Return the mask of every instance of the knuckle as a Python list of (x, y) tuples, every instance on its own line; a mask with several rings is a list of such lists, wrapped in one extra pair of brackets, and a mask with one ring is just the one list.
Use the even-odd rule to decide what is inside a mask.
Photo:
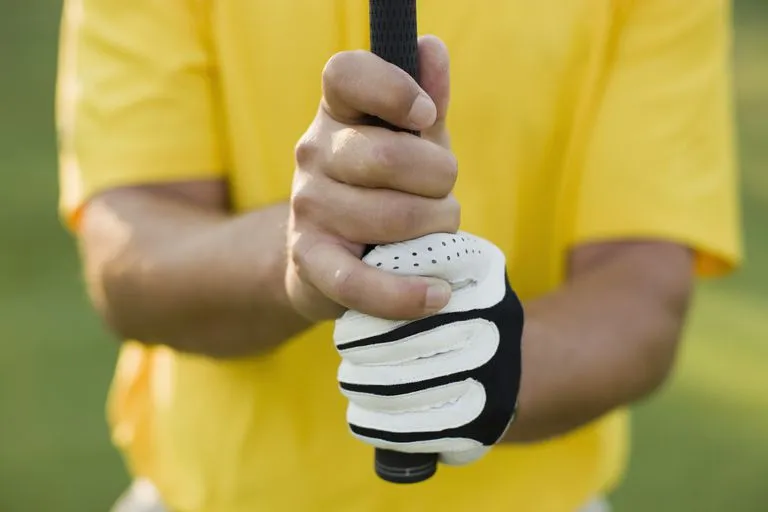
[(311, 218), (317, 210), (318, 202), (316, 193), (313, 191), (313, 187), (308, 184), (308, 180), (296, 180), (301, 182), (295, 185), (291, 199), (291, 208), (293, 213), (296, 218)]
[(315, 161), (320, 150), (315, 140), (310, 137), (303, 137), (297, 142), (293, 152), (298, 166), (303, 168), (309, 166)]
[(350, 57), (349, 52), (338, 52), (331, 57), (324, 66), (322, 73), (323, 84), (333, 84), (338, 82), (340, 78), (348, 67), (348, 62)]

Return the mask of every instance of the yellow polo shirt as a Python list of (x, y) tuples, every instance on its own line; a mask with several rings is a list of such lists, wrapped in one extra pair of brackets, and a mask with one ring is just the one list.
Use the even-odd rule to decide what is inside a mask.
[[(585, 241), (642, 237), (673, 240), (696, 248), (701, 275), (722, 273), (738, 262), (740, 250), (729, 80), (730, 25), (728, 1), (722, 0), (484, 0), (419, 0), (421, 32), (438, 34), (452, 53), (453, 99), (449, 123), (462, 171), (456, 191), (463, 207), (463, 229), (495, 241), (507, 254), (512, 283), (525, 300), (548, 292), (562, 283), (568, 248)], [(429, 483), (405, 487), (386, 485), (373, 476), (371, 449), (350, 437), (335, 377), (337, 363), (329, 325), (322, 325), (266, 356), (234, 362), (221, 362), (127, 342), (122, 350), (110, 398), (109, 416), (114, 438), (133, 471), (154, 481), (171, 510), (179, 512), (329, 511), (379, 512), (450, 511), (570, 512), (618, 482), (627, 458), (628, 420), (620, 411), (562, 438), (530, 446), (502, 446), (470, 468), (442, 468)], [(238, 211), (256, 208), (288, 198), (293, 168), (293, 146), (316, 113), (323, 65), (337, 51), (368, 47), (366, 0), (68, 0), (64, 16), (58, 109), (61, 144), (61, 209), (74, 228), (77, 209), (91, 196), (108, 188), (138, 183), (227, 178)]]

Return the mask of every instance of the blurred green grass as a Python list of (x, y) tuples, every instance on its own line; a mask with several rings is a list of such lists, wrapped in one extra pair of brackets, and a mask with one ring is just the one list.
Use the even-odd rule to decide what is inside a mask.
[[(0, 237), (0, 512), (77, 512), (106, 510), (128, 481), (120, 460), (110, 445), (102, 408), (115, 358), (115, 346), (90, 310), (82, 290), (74, 246), (56, 218), (55, 143), (52, 116), (59, 0), (0, 0), (5, 12), (0, 19)], [(667, 389), (651, 401), (636, 408), (634, 453), (627, 481), (613, 498), (618, 512), (665, 512), (694, 511), (763, 512), (768, 509), (768, 332), (768, 265), (768, 227), (768, 89), (768, 3), (763, 0), (736, 0), (736, 51), (737, 91), (748, 265), (728, 280), (702, 284), (697, 294), (696, 305), (677, 375)]]

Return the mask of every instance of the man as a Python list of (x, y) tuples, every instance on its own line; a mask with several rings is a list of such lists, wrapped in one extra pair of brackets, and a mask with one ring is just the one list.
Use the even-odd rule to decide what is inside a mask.
[[(361, 1), (239, 2), (70, 0), (65, 11), (60, 88), (62, 214), (79, 239), (89, 291), (101, 315), (125, 341), (112, 387), (109, 414), (115, 440), (135, 477), (151, 484), (150, 505), (178, 512), (277, 510), (513, 510), (523, 512), (577, 512), (611, 491), (619, 481), (627, 458), (627, 405), (654, 392), (671, 370), (694, 276), (722, 275), (740, 261), (729, 83), (729, 5), (724, 0), (568, 1), (420, 2), (421, 31), (438, 34), (421, 40), (422, 87), (363, 49), (367, 43), (367, 4)], [(462, 467), (443, 467), (429, 482), (406, 487), (379, 482), (371, 468), (372, 447), (352, 437), (345, 422), (346, 399), (339, 392), (331, 321), (348, 308), (374, 318), (411, 320), (439, 312), (452, 297), (443, 280), (393, 274), (358, 261), (364, 244), (395, 242), (458, 229), (461, 204), (461, 227), (504, 251), (510, 283), (526, 308), (518, 414), (501, 442), (479, 460)], [(402, 127), (421, 130), (425, 139), (359, 126), (363, 114), (374, 114)]]

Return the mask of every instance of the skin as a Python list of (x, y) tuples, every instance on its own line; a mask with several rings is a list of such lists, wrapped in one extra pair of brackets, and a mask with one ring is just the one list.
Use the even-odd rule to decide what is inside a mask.
[(693, 286), (693, 254), (687, 248), (667, 242), (648, 240), (589, 244), (575, 248), (570, 255), (569, 279), (560, 290), (525, 305), (526, 317), (523, 339), (523, 370), (517, 419), (507, 433), (506, 440), (516, 442), (534, 442), (563, 434), (582, 426), (620, 406), (627, 405), (649, 396), (665, 382), (672, 369)]
[[(296, 147), (296, 166), (291, 202), (239, 215), (230, 212), (226, 183), (212, 180), (114, 189), (95, 197), (84, 208), (79, 236), (90, 296), (103, 317), (121, 337), (168, 345), (178, 350), (220, 359), (264, 354), (318, 321), (336, 318), (346, 307), (384, 318), (413, 319), (441, 309), (451, 296), (447, 284), (433, 279), (395, 276), (366, 266), (359, 259), (365, 244), (394, 242), (436, 232), (457, 231), (461, 212), (451, 193), (458, 173), (445, 127), (449, 99), (448, 54), (441, 42), (429, 36), (420, 41), (422, 88), (401, 71), (366, 52), (346, 52), (331, 58), (323, 73), (324, 96), (316, 118)], [(523, 373), (519, 414), (505, 440), (518, 443), (537, 441), (573, 430), (611, 410), (648, 396), (666, 380), (673, 363), (691, 292), (693, 256), (687, 248), (660, 240), (598, 242), (575, 247), (570, 254), (567, 283), (556, 292), (526, 304)], [(359, 125), (364, 114), (376, 115), (398, 126), (422, 131), (423, 139)]]

